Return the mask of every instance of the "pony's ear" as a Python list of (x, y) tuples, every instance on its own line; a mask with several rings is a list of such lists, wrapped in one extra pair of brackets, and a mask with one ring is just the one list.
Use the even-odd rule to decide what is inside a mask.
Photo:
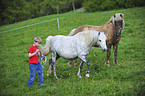
[(100, 32), (97, 34), (100, 35)]
[(123, 14), (119, 14), (121, 15), (119, 16), (123, 18)]

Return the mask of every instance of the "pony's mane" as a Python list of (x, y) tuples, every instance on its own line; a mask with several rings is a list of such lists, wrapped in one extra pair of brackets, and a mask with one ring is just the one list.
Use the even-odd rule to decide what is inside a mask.
[(83, 37), (89, 37), (93, 38), (96, 33), (98, 33), (98, 31), (92, 30), (88, 30), (80, 32), (73, 36), (75, 36), (80, 38)]
[(113, 15), (107, 23), (112, 22), (114, 25), (115, 19), (116, 21), (123, 20), (123, 23), (124, 21), (123, 17), (125, 16), (121, 13), (115, 13), (117, 14)]
[(124, 14), (120, 13), (115, 13), (117, 14), (114, 14), (106, 24), (112, 22), (113, 24), (114, 25), (115, 25), (115, 21), (121, 21), (122, 20), (123, 21), (122, 26), (122, 32), (124, 29), (125, 23), (124, 18)]
[(88, 30), (80, 32), (73, 36), (80, 38), (85, 41), (85, 43), (89, 44), (90, 43), (94, 43), (97, 39), (96, 38), (98, 35), (98, 31), (92, 30)]

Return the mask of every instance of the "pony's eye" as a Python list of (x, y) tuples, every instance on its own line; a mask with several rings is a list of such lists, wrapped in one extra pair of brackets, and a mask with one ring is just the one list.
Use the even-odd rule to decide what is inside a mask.
[(98, 41), (101, 42), (101, 40)]

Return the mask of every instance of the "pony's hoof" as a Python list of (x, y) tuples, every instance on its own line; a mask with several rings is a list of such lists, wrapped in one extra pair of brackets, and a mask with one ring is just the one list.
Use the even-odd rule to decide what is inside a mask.
[(57, 76), (54, 78), (59, 79)]
[(82, 77), (80, 75), (76, 75), (80, 78)]
[(120, 64), (119, 63), (115, 63), (115, 60), (113, 63), (119, 66)]
[(70, 68), (73, 66), (68, 62), (69, 63), (67, 63)]
[(119, 66), (121, 65), (119, 64), (115, 64)]
[(90, 77), (89, 74), (86, 74), (86, 77)]
[(107, 64), (108, 67), (110, 67), (110, 64)]
[(78, 66), (76, 65), (74, 65), (74, 68), (78, 68)]

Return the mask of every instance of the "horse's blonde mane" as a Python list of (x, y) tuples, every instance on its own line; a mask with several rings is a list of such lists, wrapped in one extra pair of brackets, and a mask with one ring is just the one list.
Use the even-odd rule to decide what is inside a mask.
[(125, 25), (124, 18), (124, 14), (120, 13), (117, 13), (113, 15), (107, 23), (112, 22), (114, 25), (115, 23), (115, 21), (119, 21), (122, 20), (123, 22), (122, 29), (123, 27), (122, 32), (123, 30)]
[(123, 24), (124, 22), (124, 14), (120, 13), (117, 13), (113, 15), (107, 23), (110, 22), (112, 22), (114, 24), (115, 21), (123, 20)]

